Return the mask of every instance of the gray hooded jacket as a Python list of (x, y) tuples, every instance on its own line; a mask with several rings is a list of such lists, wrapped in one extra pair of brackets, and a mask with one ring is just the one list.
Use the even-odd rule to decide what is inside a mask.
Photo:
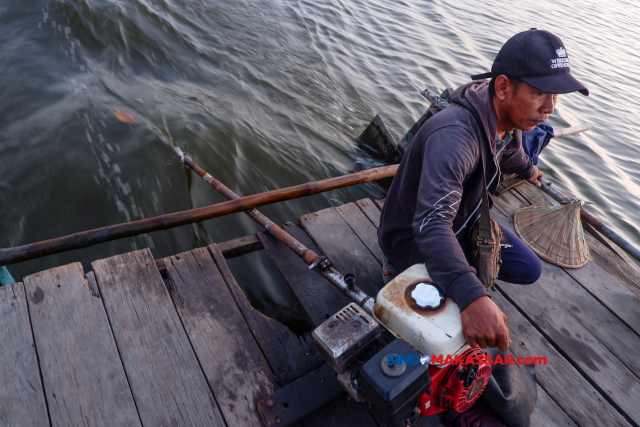
[[(399, 272), (415, 264), (424, 262), (431, 277), (438, 286), (464, 310), (472, 301), (488, 293), (477, 277), (475, 269), (469, 265), (458, 240), (468, 233), (479, 216), (482, 193), (480, 162), (480, 132), (484, 132), (491, 146), (492, 158), (485, 172), (489, 194), (495, 190), (501, 173), (517, 173), (526, 179), (534, 175), (534, 169), (531, 160), (522, 149), (521, 132), (516, 129), (511, 141), (497, 159), (495, 147), (497, 132), (497, 120), (486, 82), (472, 82), (457, 89), (450, 97), (451, 105), (427, 121), (413, 138), (401, 162), (388, 193), (381, 215), (378, 237), (381, 250)], [(482, 128), (470, 112), (471, 108), (475, 109), (482, 121)]]

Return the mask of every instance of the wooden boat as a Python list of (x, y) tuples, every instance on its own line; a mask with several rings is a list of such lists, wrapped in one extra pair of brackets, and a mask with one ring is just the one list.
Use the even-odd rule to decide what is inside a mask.
[[(310, 324), (316, 326), (351, 301), (307, 266), (293, 253), (265, 231), (156, 260), (148, 248), (95, 261), (87, 273), (78, 262), (26, 276), (22, 282), (0, 288), (0, 342), (0, 419), (3, 425), (72, 425), (145, 426), (170, 425), (253, 426), (379, 426), (374, 412), (348, 398), (315, 348), (308, 332), (300, 335), (252, 307), (227, 264), (227, 260), (265, 249), (289, 287), (293, 299), (300, 305)], [(514, 356), (545, 357), (548, 364), (537, 367), (538, 397), (531, 426), (640, 426), (640, 365), (635, 359), (640, 343), (640, 274), (621, 249), (593, 229), (587, 237), (592, 260), (580, 269), (567, 269), (544, 262), (542, 277), (535, 285), (519, 286), (500, 282), (492, 298), (508, 317)], [(285, 223), (282, 228), (310, 249), (327, 256), (340, 272), (354, 274), (358, 285), (372, 296), (382, 287), (381, 254), (376, 235), (382, 201), (365, 199), (301, 215), (295, 223)], [(512, 215), (523, 206), (558, 203), (528, 183), (504, 191), (495, 201), (493, 214), (503, 224), (513, 228)], [(424, 418), (416, 425), (435, 425)]]

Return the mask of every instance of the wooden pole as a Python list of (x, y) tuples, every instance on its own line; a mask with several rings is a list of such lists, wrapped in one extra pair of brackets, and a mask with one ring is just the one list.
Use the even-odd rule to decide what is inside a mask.
[[(332, 266), (328, 258), (319, 256), (312, 250), (308, 248), (259, 211), (255, 208), (244, 211), (247, 215), (260, 225), (275, 238), (300, 257), (310, 268), (315, 270), (334, 286), (359, 305), (369, 313), (373, 315), (373, 309), (374, 299), (356, 286), (353, 280), (348, 280)], [(188, 156), (171, 146), (172, 151), (181, 161), (195, 172), (213, 188), (225, 197), (231, 200), (237, 200), (241, 197), (234, 192), (199, 166)]]
[(567, 128), (565, 128), (554, 131), (554, 138), (559, 138), (587, 131), (592, 128), (592, 124), (588, 123), (577, 125)]
[(357, 184), (365, 183), (385, 178), (393, 177), (397, 171), (398, 165), (376, 168), (342, 176), (262, 193), (199, 208), (159, 216), (146, 219), (103, 227), (66, 236), (12, 248), (0, 249), (0, 265), (8, 265), (52, 254), (86, 247), (100, 243), (160, 230), (164, 230), (229, 214), (248, 210), (260, 206), (311, 195)]

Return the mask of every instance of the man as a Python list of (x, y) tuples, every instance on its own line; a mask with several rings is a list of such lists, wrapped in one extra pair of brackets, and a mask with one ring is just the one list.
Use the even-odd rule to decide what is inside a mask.
[[(577, 91), (588, 96), (588, 90), (570, 74), (569, 61), (565, 47), (559, 38), (547, 31), (533, 29), (515, 35), (504, 44), (494, 61), (491, 72), (474, 78), (491, 78), (490, 83), (474, 81), (457, 89), (450, 97), (450, 106), (427, 121), (414, 136), (403, 158), (389, 191), (382, 213), (378, 235), (379, 243), (386, 258), (384, 268), (385, 282), (414, 264), (424, 262), (432, 280), (460, 307), (464, 334), (470, 346), (495, 347), (506, 352), (510, 342), (506, 317), (491, 299), (469, 262), (471, 245), (469, 234), (479, 215), (483, 188), (480, 164), (481, 158), (480, 143), (489, 142), (492, 160), (488, 159), (485, 174), (489, 194), (496, 189), (501, 174), (516, 173), (536, 185), (542, 174), (523, 151), (521, 131), (529, 131), (545, 121), (554, 109), (558, 94)], [(513, 233), (502, 227), (510, 244), (502, 247), (502, 265), (498, 279), (514, 283), (527, 284), (535, 282), (541, 274), (541, 263), (535, 254)], [(480, 116), (481, 124), (473, 117), (472, 108)]]

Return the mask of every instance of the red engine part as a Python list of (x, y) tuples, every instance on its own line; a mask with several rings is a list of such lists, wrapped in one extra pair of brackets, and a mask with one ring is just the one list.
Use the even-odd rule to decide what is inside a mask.
[(488, 384), (491, 373), (491, 365), (484, 360), (484, 352), (477, 348), (469, 348), (458, 357), (454, 357), (454, 363), (443, 367), (429, 365), (429, 372), (431, 376), (431, 388), (432, 392), (423, 394), (419, 400), (419, 407), (421, 415), (432, 415), (445, 410), (451, 410), (457, 412), (463, 412), (475, 403)]

